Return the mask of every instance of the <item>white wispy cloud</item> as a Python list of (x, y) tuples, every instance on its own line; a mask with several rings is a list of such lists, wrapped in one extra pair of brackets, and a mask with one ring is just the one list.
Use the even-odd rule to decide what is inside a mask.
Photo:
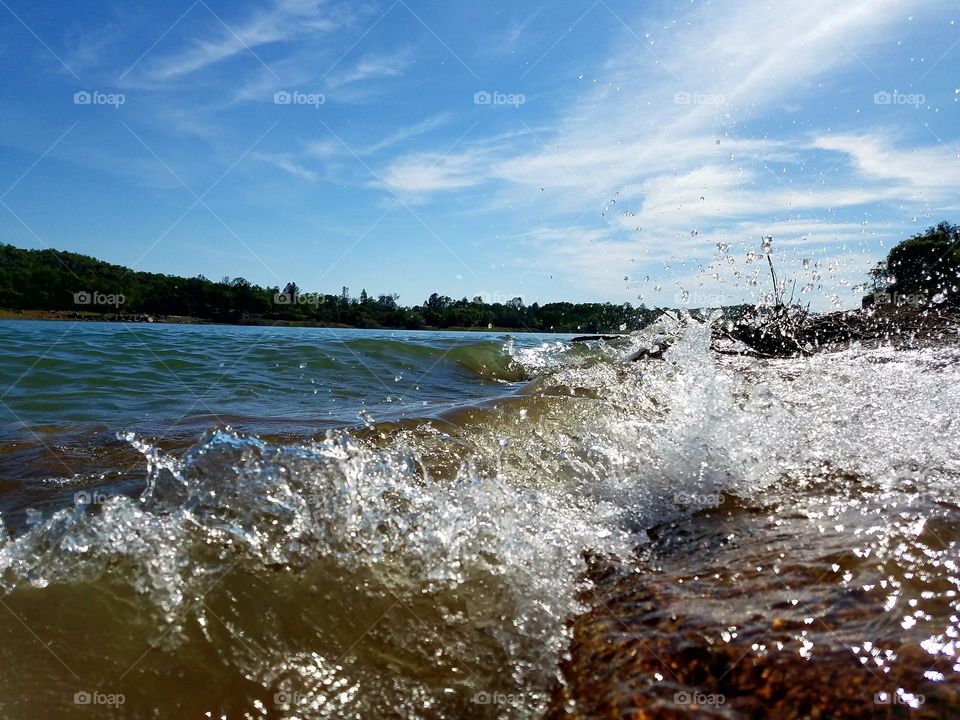
[(346, 151), (342, 144), (337, 140), (330, 137), (325, 139), (308, 141), (304, 145), (304, 151), (306, 155), (320, 159), (326, 159), (343, 155)]
[(516, 239), (536, 247), (542, 258), (533, 266), (525, 259), (518, 259), (516, 264), (528, 273), (556, 273), (601, 296), (655, 306), (713, 306), (763, 298), (771, 289), (768, 266), (760, 252), (760, 236), (774, 234), (774, 255), (780, 279), (799, 301), (810, 302), (815, 310), (830, 309), (838, 300), (847, 304), (857, 304), (864, 291), (858, 285), (875, 259), (867, 248), (876, 241), (874, 230), (861, 224), (811, 220), (771, 222), (747, 220), (706, 232), (672, 234), (643, 231), (634, 242), (614, 233), (584, 226), (539, 228)]
[(849, 157), (859, 172), (866, 178), (899, 182), (902, 187), (922, 192), (933, 201), (956, 200), (960, 181), (960, 146), (950, 147), (939, 144), (923, 147), (898, 147), (895, 137), (890, 134), (877, 132), (865, 132), (854, 134), (832, 135), (820, 135), (812, 142), (813, 147), (841, 153)]
[(430, 154), (419, 154), (409, 160), (404, 160), (391, 164), (383, 175), (371, 183), (375, 187), (383, 187), (398, 196), (415, 199), (426, 193), (464, 188), (477, 184), (482, 178), (476, 174), (477, 156), (466, 153), (446, 156), (432, 153)]
[[(829, 0), (790, 0), (774, 5), (697, 5), (673, 23), (652, 28), (650, 34), (629, 32), (596, 75), (604, 80), (572, 99), (561, 98), (552, 129), (524, 128), (520, 135), (498, 143), (476, 142), (442, 159), (432, 152), (408, 153), (388, 161), (381, 174), (381, 187), (424, 200), (471, 188), (515, 208), (518, 197), (534, 198), (537, 210), (555, 218), (555, 228), (541, 228), (539, 239), (554, 236), (550, 257), (537, 262), (580, 279), (581, 286), (602, 285), (605, 296), (615, 292), (610, 283), (647, 252), (663, 258), (675, 253), (700, 266), (716, 244), (748, 231), (753, 239), (790, 220), (798, 234), (805, 223), (820, 235), (793, 236), (813, 247), (859, 237), (859, 226), (833, 222), (834, 211), (879, 204), (957, 203), (958, 154), (931, 137), (928, 143), (904, 143), (873, 129), (833, 134), (829, 129), (782, 131), (770, 138), (766, 121), (789, 103), (802, 110), (805, 98), (823, 97), (845, 72), (871, 76), (876, 48), (899, 32), (909, 12), (929, 11), (938, 3), (886, 0), (837, 6)], [(872, 104), (873, 88), (861, 100)]]
[[(380, 152), (421, 136), (449, 121), (451, 116), (445, 112), (398, 130), (369, 145), (346, 146), (338, 139), (331, 137), (303, 141), (299, 152), (260, 158), (298, 177), (313, 183), (322, 173), (317, 168), (328, 171), (345, 161), (350, 165), (356, 166), (355, 156), (360, 157), (373, 156)], [(437, 184), (447, 182), (447, 178), (458, 173), (464, 174), (465, 169), (451, 166), (444, 166), (438, 156), (422, 167), (406, 169), (407, 178), (391, 177), (390, 187), (407, 185), (410, 189), (424, 187), (435, 189)], [(382, 180), (373, 181), (376, 187), (384, 187)], [(415, 192), (411, 189), (403, 191), (406, 196)], [(462, 158), (457, 162), (465, 162)]]
[(123, 35), (121, 27), (112, 22), (99, 26), (94, 33), (78, 27), (69, 31), (65, 40), (66, 48), (64, 55), (64, 63), (75, 71), (80, 72), (103, 67), (108, 61), (113, 47)]
[(318, 181), (319, 175), (316, 171), (302, 165), (297, 158), (287, 154), (267, 153), (251, 153), (251, 159), (259, 160), (279, 169), (295, 177), (312, 183)]
[[(323, 0), (276, 0), (270, 7), (256, 12), (239, 25), (234, 26), (218, 15), (208, 19), (206, 24), (208, 35), (195, 39), (177, 51), (165, 53), (158, 49), (138, 63), (140, 79), (156, 83), (169, 82), (197, 72), (242, 53), (256, 54), (257, 49), (267, 45), (288, 41), (307, 34), (329, 32), (340, 26), (337, 16)], [(209, 12), (204, 6), (197, 6), (192, 12), (200, 13)]]
[(504, 54), (514, 52), (519, 48), (521, 38), (525, 36), (532, 25), (548, 6), (542, 4), (520, 20), (511, 20), (505, 29), (498, 32), (492, 32), (483, 36), (482, 41), (482, 51), (494, 54)]
[(350, 84), (373, 79), (391, 78), (401, 76), (413, 63), (415, 59), (413, 51), (409, 48), (405, 48), (392, 53), (365, 56), (351, 66), (338, 72), (331, 73), (326, 79), (326, 86), (332, 90)]
[(383, 150), (430, 132), (450, 121), (452, 115), (448, 113), (440, 113), (407, 127), (402, 128), (386, 136), (380, 140), (362, 149), (361, 154), (374, 154)]

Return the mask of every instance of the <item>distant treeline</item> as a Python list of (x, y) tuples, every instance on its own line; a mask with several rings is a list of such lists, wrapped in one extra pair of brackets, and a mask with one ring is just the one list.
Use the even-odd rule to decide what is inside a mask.
[(136, 271), (79, 254), (49, 250), (26, 250), (0, 243), (0, 307), (15, 310), (37, 310), (159, 316), (182, 316), (223, 323), (286, 323), (351, 326), (365, 328), (501, 328), (546, 332), (607, 333), (644, 327), (659, 315), (659, 311), (625, 304), (564, 302), (526, 305), (520, 297), (504, 302), (486, 302), (481, 297), (454, 299), (434, 293), (424, 303), (407, 308), (398, 304), (398, 295), (369, 296), (365, 290), (354, 298), (345, 286), (339, 294), (309, 293), (291, 281), (282, 288), (257, 286), (242, 278), (225, 278), (217, 283), (202, 276), (190, 278)]
[[(661, 310), (626, 304), (562, 302), (526, 305), (519, 296), (504, 302), (487, 302), (481, 297), (455, 299), (434, 293), (420, 305), (401, 306), (397, 294), (371, 296), (364, 290), (355, 298), (345, 286), (338, 295), (303, 292), (294, 281), (281, 288), (256, 286), (243, 278), (224, 278), (217, 283), (202, 276), (190, 278), (136, 271), (79, 254), (52, 250), (27, 250), (0, 243), (0, 308), (133, 316), (183, 317), (222, 323), (247, 324), (285, 323), (380, 328), (501, 328), (517, 330), (594, 334), (635, 330), (655, 320)], [(960, 303), (960, 228), (944, 221), (896, 245), (870, 272), (874, 290), (864, 298), (865, 304), (889, 303), (922, 305)], [(735, 316), (747, 306), (725, 307), (727, 316)]]

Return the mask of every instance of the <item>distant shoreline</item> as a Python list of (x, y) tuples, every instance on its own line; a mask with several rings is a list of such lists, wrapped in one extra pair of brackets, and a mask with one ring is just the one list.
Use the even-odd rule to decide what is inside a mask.
[[(960, 311), (950, 307), (928, 308), (882, 306), (878, 308), (865, 308), (814, 314), (807, 330), (818, 350), (838, 350), (856, 341), (874, 344), (888, 343), (896, 347), (960, 343)], [(408, 328), (385, 326), (359, 326), (337, 323), (271, 319), (260, 316), (251, 316), (239, 322), (218, 321), (190, 316), (169, 316), (138, 313), (98, 313), (86, 311), (42, 310), (14, 310), (0, 308), (0, 320), (36, 321), (101, 322), (140, 324), (202, 325), (248, 327), (289, 327), (424, 332), (489, 332), (493, 333), (603, 336), (602, 334), (500, 327), (464, 326)]]
[(345, 285), (338, 293), (306, 292), (294, 282), (264, 288), (241, 277), (214, 282), (202, 276), (184, 277), (135, 270), (83, 255), (50, 249), (30, 251), (0, 242), (0, 307), (10, 311), (1, 317), (43, 320), (190, 323), (348, 328), (407, 329), (568, 333), (604, 333), (623, 327), (640, 328), (657, 318), (659, 310), (624, 303), (563, 301), (525, 304), (522, 297), (493, 291), (456, 299), (433, 291), (422, 303), (400, 305), (398, 294), (371, 295), (364, 289), (355, 297)]
[(427, 326), (418, 328), (386, 327), (361, 327), (338, 323), (320, 323), (305, 321), (275, 320), (256, 318), (240, 322), (226, 322), (188, 316), (168, 316), (137, 313), (101, 313), (78, 311), (32, 310), (16, 310), (0, 308), (0, 320), (37, 321), (110, 322), (116, 323), (149, 324), (204, 325), (250, 327), (302, 327), (313, 328), (385, 330), (441, 332), (488, 332), (511, 333), (573, 334), (567, 331), (531, 330), (520, 328), (490, 327), (431, 327)]

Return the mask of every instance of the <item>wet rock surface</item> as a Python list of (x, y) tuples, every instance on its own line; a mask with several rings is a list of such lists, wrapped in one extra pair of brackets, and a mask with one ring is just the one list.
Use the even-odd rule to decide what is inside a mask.
[(832, 349), (843, 343), (858, 342), (868, 346), (891, 345), (899, 349), (918, 348), (960, 343), (960, 308), (953, 306), (933, 306), (925, 308), (905, 306), (880, 306), (854, 311), (833, 313), (815, 317), (804, 331), (803, 339), (818, 348)]
[(818, 351), (843, 349), (857, 343), (867, 347), (892, 346), (900, 350), (960, 343), (960, 308), (946, 305), (925, 307), (881, 305), (857, 310), (813, 315), (796, 306), (778, 306), (774, 308), (752, 310), (736, 321), (719, 324), (714, 329), (714, 349), (726, 353), (738, 352), (763, 357), (791, 357), (811, 354)]
[[(590, 558), (592, 587), (582, 598), (593, 609), (572, 621), (573, 642), (561, 667), (564, 683), (554, 693), (547, 718), (877, 718), (900, 717), (941, 718), (960, 716), (960, 680), (956, 672), (956, 597), (960, 582), (953, 574), (959, 508), (904, 506), (889, 514), (888, 502), (852, 477), (831, 477), (801, 483), (802, 491), (762, 508), (732, 497), (690, 519), (657, 528), (634, 559)], [(879, 519), (894, 514), (894, 526), (880, 530)]]
[[(881, 482), (827, 464), (782, 477), (782, 481), (751, 497), (720, 496), (693, 517), (654, 528), (650, 542), (630, 558), (591, 557), (588, 578), (592, 584), (581, 599), (592, 609), (570, 621), (572, 640), (546, 718), (960, 718), (960, 572), (960, 506), (914, 481), (926, 471), (922, 465), (903, 469), (903, 482)], [(796, 326), (798, 342), (821, 351), (885, 347), (904, 350), (957, 345), (960, 314), (956, 308), (926, 309), (888, 307), (811, 317)], [(898, 352), (888, 356), (864, 356), (863, 362), (893, 361)], [(773, 355), (792, 355), (772, 340)], [(741, 348), (732, 354), (759, 354)]]

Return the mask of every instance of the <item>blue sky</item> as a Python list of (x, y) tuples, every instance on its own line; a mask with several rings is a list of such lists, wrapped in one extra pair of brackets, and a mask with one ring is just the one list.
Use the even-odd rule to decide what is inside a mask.
[(865, 271), (894, 243), (942, 219), (960, 220), (960, 7), (952, 2), (795, 0), (767, 3), (573, 1), (458, 3), (411, 0), (361, 3), (279, 0), (244, 2), (89, 3), (0, 0), (3, 69), (0, 123), (0, 240), (23, 247), (67, 249), (144, 270), (189, 275), (243, 277), (266, 286), (295, 281), (307, 290), (399, 293), (401, 303), (418, 303), (434, 290), (455, 297), (631, 301), (651, 305), (712, 305), (767, 293), (765, 265), (748, 255), (770, 234), (782, 272), (817, 309), (857, 304)]

